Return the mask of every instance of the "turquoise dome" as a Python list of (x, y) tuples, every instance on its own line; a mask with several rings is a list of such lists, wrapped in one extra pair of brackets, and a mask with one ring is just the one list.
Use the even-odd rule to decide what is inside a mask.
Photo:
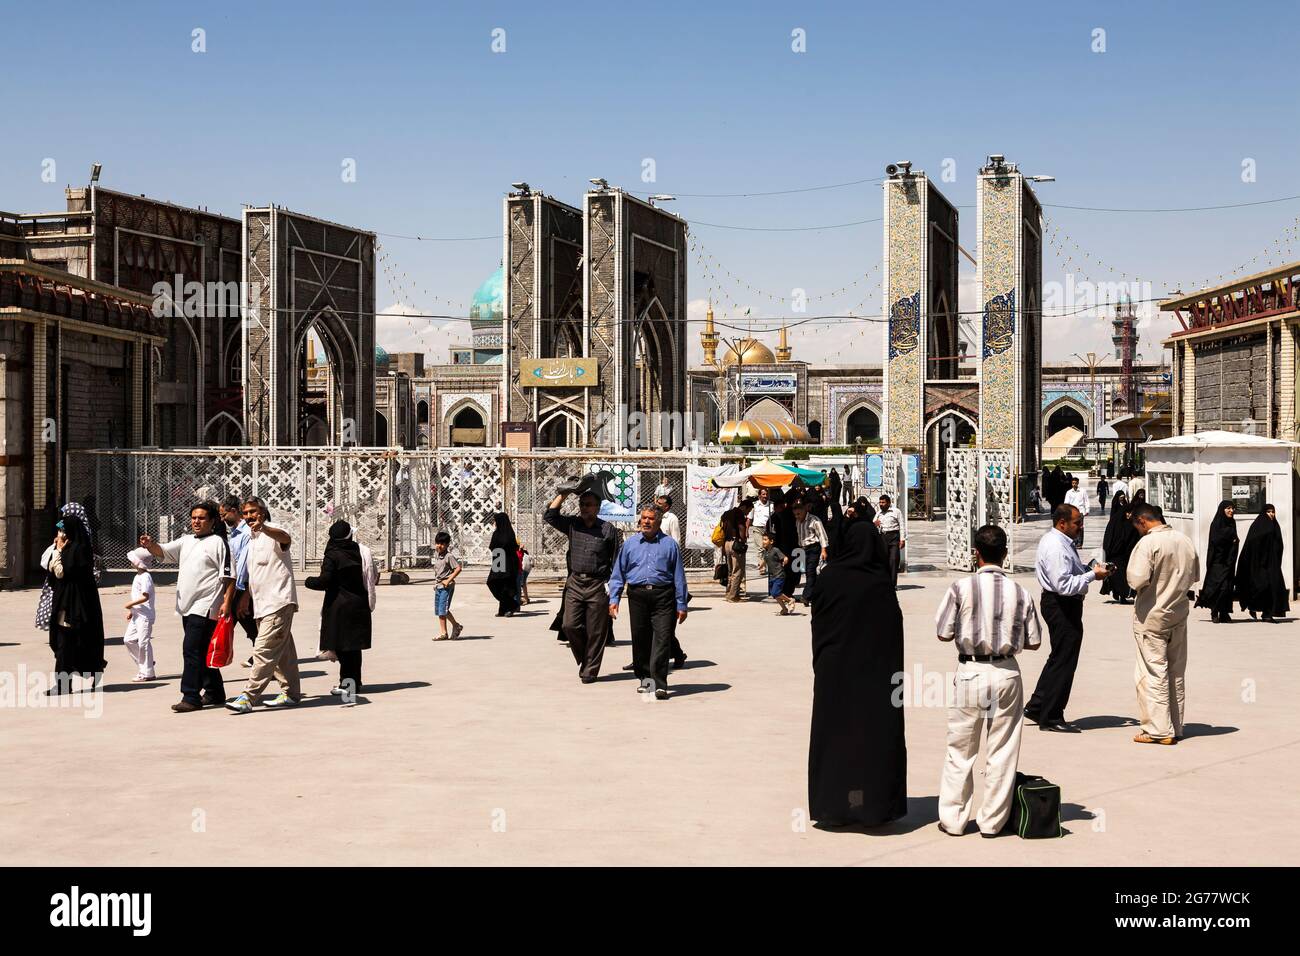
[(382, 347), (376, 345), (375, 350), (375, 365), (386, 365), (389, 361), (389, 356), (386, 350)]
[(499, 366), (504, 364), (504, 358), (502, 353), (498, 353), (488, 358), (480, 364), (487, 365), (494, 365)]
[(495, 272), (484, 281), (472, 298), (469, 311), (469, 315), (472, 325), (499, 324), (503, 318), (503, 289), (504, 275), (503, 268), (499, 267)]

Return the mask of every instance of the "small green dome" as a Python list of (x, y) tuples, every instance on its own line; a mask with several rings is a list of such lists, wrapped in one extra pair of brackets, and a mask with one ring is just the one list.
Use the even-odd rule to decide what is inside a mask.
[(389, 361), (389, 356), (386, 350), (382, 347), (376, 345), (375, 350), (375, 365), (386, 365)]
[(472, 324), (499, 324), (503, 318), (503, 289), (504, 275), (503, 268), (499, 267), (494, 273), (485, 280), (473, 296), (470, 306), (469, 315)]

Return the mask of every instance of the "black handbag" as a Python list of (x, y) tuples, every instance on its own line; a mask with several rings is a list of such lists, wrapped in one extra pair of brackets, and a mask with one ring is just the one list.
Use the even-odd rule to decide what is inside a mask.
[(1064, 835), (1060, 822), (1061, 788), (1042, 777), (1016, 772), (1012, 808), (1002, 832), (1013, 832), (1023, 839), (1057, 838)]

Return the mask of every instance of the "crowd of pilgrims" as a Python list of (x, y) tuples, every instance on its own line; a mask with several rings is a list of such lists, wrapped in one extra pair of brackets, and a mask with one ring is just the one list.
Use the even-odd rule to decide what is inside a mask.
[[(904, 710), (892, 701), (897, 675), (904, 672), (903, 621), (886, 546), (875, 523), (876, 509), (865, 496), (841, 509), (838, 480), (823, 493), (819, 488), (801, 491), (814, 513), (825, 516), (830, 542), (828, 562), (816, 579), (811, 618), (814, 693), (808, 765), (810, 817), (828, 822), (879, 825), (901, 818), (907, 813)], [(98, 574), (86, 512), (78, 503), (64, 506), (57, 557), (42, 559), (49, 572), (38, 606), (36, 626), (47, 628), (57, 673), (91, 675), (97, 685), (104, 669), (104, 625), (97, 588)], [(1229, 621), (1233, 602), (1269, 622), (1288, 611), (1287, 593), (1282, 574), (1283, 540), (1273, 505), (1267, 505), (1239, 544), (1231, 500), (1221, 501), (1210, 528), (1204, 580), (1196, 605), (1209, 608), (1216, 623)], [(1145, 493), (1120, 491), (1111, 499), (1103, 546), (1106, 560), (1117, 567), (1101, 588), (1120, 604), (1132, 598), (1125, 576), (1128, 559), (1140, 537), (1128, 519), (1133, 508), (1145, 500)], [(489, 576), (489, 586), (500, 603), (499, 616), (519, 610), (518, 567), (513, 564)], [(506, 516), (498, 514), (492, 542), (516, 558), (517, 537)], [(861, 794), (846, 820), (843, 794)]]

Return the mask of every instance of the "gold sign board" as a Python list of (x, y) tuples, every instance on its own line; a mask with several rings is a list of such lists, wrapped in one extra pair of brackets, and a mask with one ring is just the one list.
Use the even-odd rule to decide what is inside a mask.
[(595, 359), (587, 358), (554, 358), (525, 360), (520, 365), (520, 385), (542, 388), (595, 386), (598, 384), (597, 364)]

